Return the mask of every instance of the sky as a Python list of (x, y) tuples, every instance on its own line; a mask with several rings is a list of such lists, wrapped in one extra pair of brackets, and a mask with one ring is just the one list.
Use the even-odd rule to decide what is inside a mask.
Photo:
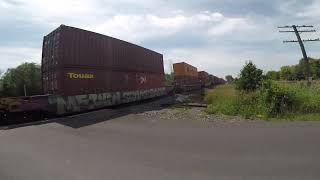
[[(257, 66), (265, 71), (272, 70), (279, 70), (280, 66), (296, 64), (302, 56), (298, 43), (283, 44), (282, 40), (296, 40), (294, 33), (279, 33), (277, 27), (284, 25), (314, 25), (316, 30), (320, 30), (320, 0), (288, 0), (284, 1), (276, 0), (195, 0), (94, 0), (56, 0), (52, 1), (38, 0), (0, 0), (0, 70), (14, 67), (24, 62), (33, 62), (40, 63), (43, 37), (62, 24), (76, 27), (100, 33), (127, 41), (153, 50), (163, 54), (165, 71), (170, 72), (172, 63), (184, 61), (212, 74), (222, 77), (229, 75), (237, 76), (245, 63), (251, 59)], [(309, 57), (320, 58), (320, 42), (305, 43)], [(303, 38), (309, 39), (320, 37), (319, 32), (301, 34)]]

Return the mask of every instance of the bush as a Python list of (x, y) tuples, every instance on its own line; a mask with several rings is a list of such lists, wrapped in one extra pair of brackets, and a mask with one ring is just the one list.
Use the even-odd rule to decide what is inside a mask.
[(236, 115), (240, 115), (246, 118), (254, 118), (257, 116), (262, 116), (263, 114), (260, 106), (258, 105), (260, 100), (257, 92), (239, 92), (235, 90), (234, 86), (229, 84), (230, 85), (225, 85), (219, 86), (214, 90), (206, 94), (205, 98), (206, 102), (210, 104), (206, 110), (207, 113), (213, 114)]
[(257, 92), (243, 93), (239, 94), (238, 98), (238, 114), (247, 119), (259, 117), (265, 117), (266, 113), (265, 112), (265, 107), (262, 102), (259, 92), (255, 91)]
[(264, 82), (262, 87), (260, 91), (262, 101), (267, 110), (267, 115), (272, 117), (277, 116), (281, 116), (289, 112), (292, 112), (293, 108), (297, 103), (296, 94), (295, 96), (295, 91), (293, 91), (289, 88), (284, 86), (280, 86), (276, 83), (272, 81), (267, 81), (265, 82)]
[(259, 70), (251, 61), (248, 63), (246, 63), (246, 64), (241, 71), (239, 79), (236, 82), (236, 87), (238, 90), (245, 91), (254, 91), (260, 87), (262, 83), (263, 77), (263, 72), (260, 68)]
[(239, 115), (247, 119), (258, 118), (262, 119), (275, 118), (286, 118), (295, 119), (295, 117), (302, 117), (302, 115), (312, 115), (313, 119), (316, 119), (318, 113), (320, 113), (320, 84), (314, 83), (311, 88), (301, 82), (297, 83), (282, 83), (266, 80), (258, 90), (252, 92), (240, 91), (236, 91), (233, 85), (226, 85), (220, 86), (216, 89), (206, 94), (205, 99), (209, 105), (206, 111), (209, 113), (231, 115)]
[(319, 113), (320, 111), (320, 88), (318, 87), (308, 87), (305, 85), (299, 84), (301, 85), (296, 84), (290, 85), (285, 85), (293, 91), (295, 92), (296, 104), (294, 105), (298, 108), (295, 109), (296, 112), (305, 113)]

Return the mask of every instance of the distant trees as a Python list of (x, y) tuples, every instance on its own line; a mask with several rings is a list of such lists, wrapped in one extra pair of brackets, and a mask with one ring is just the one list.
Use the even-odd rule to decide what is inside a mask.
[(311, 74), (314, 80), (315, 79), (320, 79), (320, 59), (316, 59), (310, 58), (309, 59)]
[(283, 80), (294, 80), (294, 76), (295, 72), (294, 71), (294, 67), (290, 66), (283, 66), (282, 68), (281, 66), (280, 74), (280, 78)]
[(3, 88), (2, 77), (1, 79), (3, 72), (0, 68), (0, 96), (1, 98), (1, 93)]
[(228, 83), (230, 83), (234, 81), (234, 77), (233, 79), (232, 75), (227, 75), (225, 78)]
[[(306, 78), (306, 74), (305, 74), (307, 66), (307, 65), (303, 59), (301, 59), (297, 65), (285, 66), (281, 67), (280, 71), (271, 71), (267, 72), (266, 76), (268, 79), (277, 80), (285, 80), (290, 81), (301, 80), (305, 80)], [(311, 75), (313, 79), (320, 79), (320, 59), (317, 59), (309, 58), (310, 67)]]
[(280, 80), (280, 72), (274, 71), (269, 71), (268, 73), (267, 71), (266, 77), (267, 79), (276, 80)]
[(24, 94), (24, 86), (26, 87), (27, 95), (33, 95), (40, 94), (41, 92), (41, 70), (40, 65), (38, 65), (34, 63), (24, 63), (15, 68), (8, 69), (3, 75), (0, 80), (2, 85), (1, 84), (2, 87), (0, 93), (1, 96), (23, 96)]

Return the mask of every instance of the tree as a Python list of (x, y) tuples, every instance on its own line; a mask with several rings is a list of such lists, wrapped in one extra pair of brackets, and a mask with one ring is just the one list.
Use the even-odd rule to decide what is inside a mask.
[(248, 63), (246, 63), (242, 70), (241, 70), (239, 79), (238, 80), (236, 83), (236, 85), (237, 89), (247, 91), (254, 91), (261, 86), (263, 78), (263, 72), (262, 70), (257, 68), (250, 60)]
[(313, 79), (319, 79), (320, 77), (320, 59), (317, 59), (309, 58), (309, 60), (311, 72)]
[(2, 77), (3, 72), (4, 71), (0, 69), (0, 98), (2, 96), (3, 86), (3, 81), (1, 77)]
[(280, 78), (280, 73), (276, 71), (268, 71), (266, 75), (266, 78), (272, 80), (279, 80)]
[(230, 83), (234, 81), (234, 77), (233, 79), (232, 75), (228, 75), (224, 78), (226, 79), (228, 83)]
[[(275, 71), (269, 71), (266, 75), (267, 78), (270, 79), (275, 80), (279, 80), (278, 75), (280, 78), (280, 79), (289, 81), (300, 80), (305, 80), (306, 74), (306, 69), (308, 65), (307, 65), (305, 60), (304, 59), (300, 59), (299, 64), (290, 66), (282, 66), (280, 71), (279, 72)], [(310, 69), (311, 75), (313, 79), (320, 79), (320, 59), (309, 58)]]
[(2, 78), (1, 76), (2, 86), (2, 95), (5, 96), (23, 96), (24, 94), (24, 86), (26, 87), (27, 95), (33, 95), (40, 94), (41, 92), (41, 70), (40, 65), (38, 65), (34, 63), (24, 63), (15, 68), (9, 69), (5, 72), (5, 73)]
[(293, 74), (294, 72), (292, 67), (290, 66), (283, 66), (282, 68), (281, 66), (280, 74), (280, 78), (283, 80), (293, 80)]
[(173, 85), (173, 78), (171, 74), (165, 74), (165, 84), (169, 86), (172, 85)]

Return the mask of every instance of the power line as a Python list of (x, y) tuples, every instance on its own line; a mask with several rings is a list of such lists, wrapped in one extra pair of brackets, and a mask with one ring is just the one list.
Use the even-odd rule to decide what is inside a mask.
[[(298, 32), (302, 33), (303, 32), (316, 32), (316, 30), (299, 30)], [(294, 32), (296, 31), (278, 31), (281, 33)]]
[[(311, 39), (301, 40), (304, 42), (309, 42), (320, 41), (320, 39), (318, 38), (316, 39)], [(282, 41), (285, 43), (296, 42), (300, 42), (298, 41), (293, 40), (291, 41)]]
[(294, 25), (288, 26), (280, 26), (277, 28), (282, 29), (287, 29), (289, 28), (294, 30), (284, 30), (286, 31), (281, 30), (278, 32), (283, 33), (295, 33), (297, 40), (291, 40), (283, 41), (283, 43), (294, 43), (298, 42), (300, 46), (303, 56), (306, 66), (306, 68), (305, 75), (309, 85), (310, 85), (311, 81), (311, 77), (310, 66), (309, 60), (303, 42), (311, 42), (320, 41), (320, 39), (301, 39), (300, 33), (305, 33), (305, 32), (309, 33), (313, 33), (317, 31), (313, 29), (308, 29), (300, 30), (297, 28), (312, 28), (315, 26), (309, 25)]
[(291, 26), (287, 25), (285, 26), (280, 26), (277, 28), (292, 28), (294, 26), (298, 28), (302, 28), (306, 27), (308, 28), (312, 28), (315, 26), (309, 25), (299, 25), (301, 26), (297, 25), (289, 25)]

